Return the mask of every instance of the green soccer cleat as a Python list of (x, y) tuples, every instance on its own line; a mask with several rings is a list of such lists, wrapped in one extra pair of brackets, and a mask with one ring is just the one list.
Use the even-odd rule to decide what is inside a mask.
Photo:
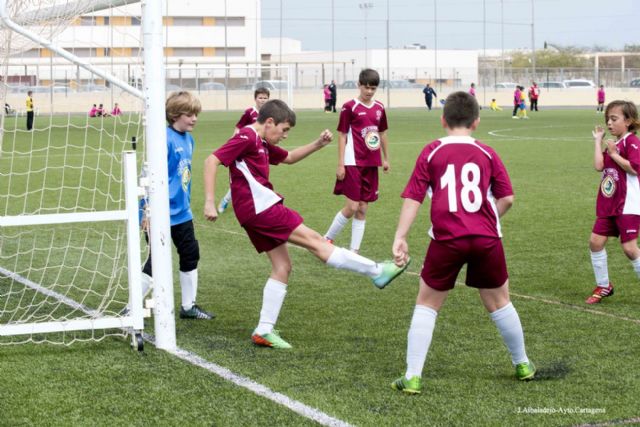
[(251, 338), (254, 344), (260, 346), (268, 347), (276, 349), (290, 349), (293, 347), (291, 345), (280, 337), (278, 331), (274, 330), (272, 332), (267, 334), (261, 335), (254, 332)]
[(371, 279), (373, 283), (377, 288), (382, 289), (388, 285), (397, 277), (405, 271), (410, 263), (411, 259), (410, 257), (405, 264), (400, 267), (396, 265), (393, 261), (384, 261), (380, 263), (382, 266), (382, 272), (377, 276)]
[(518, 363), (515, 367), (516, 374), (516, 378), (521, 381), (528, 381), (534, 379), (535, 373), (536, 373), (536, 369), (533, 363), (529, 361), (529, 362)]
[(210, 320), (215, 318), (215, 314), (211, 312), (207, 312), (197, 305), (195, 303), (189, 310), (185, 310), (182, 306), (179, 314), (180, 319), (191, 319)]
[(391, 383), (391, 388), (398, 391), (401, 391), (407, 394), (420, 394), (421, 392), (422, 384), (421, 377), (415, 376), (408, 380), (403, 376)]

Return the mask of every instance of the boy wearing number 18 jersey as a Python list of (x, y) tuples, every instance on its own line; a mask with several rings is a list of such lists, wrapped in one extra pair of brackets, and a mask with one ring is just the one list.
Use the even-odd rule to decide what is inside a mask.
[(404, 201), (392, 249), (396, 263), (400, 264), (410, 256), (406, 237), (426, 195), (431, 197), (431, 217), (432, 227), (429, 231), (432, 240), (428, 248), (421, 274), (420, 287), (408, 335), (406, 374), (391, 384), (392, 388), (411, 394), (420, 393), (422, 372), (438, 313), (463, 266), (467, 265), (466, 285), (478, 289), (484, 305), (501, 334), (508, 349), (519, 381), (532, 379), (536, 370), (526, 356), (523, 332), (519, 317), (509, 298), (507, 269), (501, 239), (500, 217), (511, 207), (514, 197), (508, 174), (496, 151), (474, 139), (471, 135), (479, 123), (479, 107), (474, 97), (464, 92), (455, 92), (446, 99), (441, 122), (448, 135), (427, 145), (418, 157), (414, 171), (402, 195)]

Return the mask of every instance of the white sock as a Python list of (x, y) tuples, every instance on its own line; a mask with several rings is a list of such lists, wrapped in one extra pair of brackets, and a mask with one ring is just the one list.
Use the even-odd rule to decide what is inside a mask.
[(359, 251), (364, 234), (366, 220), (359, 220), (353, 217), (352, 226), (352, 231), (351, 244), (350, 249), (353, 251)]
[(638, 259), (631, 261), (633, 268), (638, 278), (640, 278), (640, 258), (636, 258)]
[(269, 278), (267, 281), (263, 291), (263, 300), (259, 323), (255, 330), (256, 334), (264, 335), (272, 332), (273, 328), (276, 323), (287, 292), (287, 285), (275, 279)]
[(230, 188), (223, 198), (223, 200), (227, 203), (229, 203), (231, 200), (231, 191)]
[(496, 325), (511, 355), (513, 365), (529, 361), (525, 350), (523, 329), (517, 312), (511, 301), (509, 304), (491, 313), (490, 316)]
[(153, 278), (143, 272), (142, 274), (141, 272), (141, 279), (142, 297), (143, 301), (152, 288)]
[(414, 311), (408, 334), (407, 354), (406, 357), (407, 368), (405, 378), (409, 379), (414, 376), (421, 377), (426, 358), (431, 342), (437, 316), (437, 312), (431, 308), (421, 305), (416, 305)]
[(596, 284), (600, 287), (608, 287), (609, 283), (606, 248), (598, 252), (591, 252), (591, 260), (595, 276)]
[(382, 268), (379, 264), (367, 258), (340, 247), (335, 247), (325, 264), (338, 269), (342, 269), (366, 275), (372, 278), (381, 274)]
[(334, 240), (348, 222), (350, 219), (344, 216), (340, 210), (334, 218), (328, 230), (325, 235), (325, 238), (329, 239)]
[(181, 288), (181, 294), (182, 302), (181, 302), (183, 309), (188, 310), (192, 308), (195, 302), (196, 298), (197, 291), (198, 277), (197, 269), (188, 272), (184, 272), (180, 271), (179, 276)]

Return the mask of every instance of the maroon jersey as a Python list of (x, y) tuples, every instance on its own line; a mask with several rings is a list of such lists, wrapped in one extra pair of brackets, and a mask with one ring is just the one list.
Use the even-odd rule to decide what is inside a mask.
[(255, 107), (251, 107), (246, 109), (241, 117), (235, 126), (238, 130), (248, 125), (255, 123), (257, 120), (259, 112)]
[(448, 240), (468, 236), (502, 237), (498, 212), (494, 200), (513, 195), (511, 183), (505, 167), (495, 151), (471, 137), (459, 136), (448, 136), (432, 142), (423, 149), (417, 160), (415, 168), (402, 196), (422, 203), (427, 194), (432, 198), (431, 211), (432, 226), (428, 233), (434, 240)]
[(338, 131), (347, 135), (344, 159), (345, 166), (382, 166), (380, 150), (381, 141), (379, 133), (388, 130), (386, 114), (383, 104), (378, 101), (374, 101), (369, 107), (365, 105), (356, 99), (354, 99), (345, 103), (342, 108), (337, 129)]
[(230, 139), (213, 153), (225, 166), (229, 167), (230, 186), (234, 211), (240, 224), (244, 224), (260, 213), (282, 200), (282, 197), (273, 191), (273, 186), (269, 181), (269, 164), (277, 165), (287, 158), (288, 152), (281, 148), (269, 144), (259, 136), (254, 128), (250, 126), (241, 129), (239, 133)]
[[(640, 215), (640, 187), (638, 176), (627, 173), (613, 160), (605, 149), (604, 155), (604, 167), (596, 204), (596, 217), (606, 217), (624, 214)], [(616, 142), (617, 151), (621, 156), (629, 161), (636, 173), (640, 174), (640, 139), (634, 134), (628, 133)]]

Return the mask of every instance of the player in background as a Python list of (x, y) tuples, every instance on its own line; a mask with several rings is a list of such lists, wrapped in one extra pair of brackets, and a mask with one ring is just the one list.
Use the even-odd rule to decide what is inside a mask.
[(520, 106), (521, 98), (521, 94), (520, 87), (521, 86), (517, 85), (514, 91), (513, 96), (513, 101), (514, 107), (512, 115), (512, 119), (519, 119), (518, 114)]
[(416, 162), (415, 168), (402, 196), (404, 200), (392, 249), (397, 264), (402, 264), (409, 256), (407, 236), (426, 195), (431, 196), (431, 239), (420, 276), (419, 290), (408, 334), (406, 373), (391, 384), (392, 388), (410, 394), (421, 393), (423, 367), (431, 341), (437, 316), (463, 265), (467, 265), (466, 286), (478, 288), (481, 300), (498, 329), (510, 353), (517, 380), (529, 380), (535, 376), (535, 368), (526, 355), (523, 332), (518, 314), (510, 301), (507, 269), (501, 238), (500, 218), (512, 205), (514, 197), (509, 176), (500, 158), (492, 148), (474, 139), (471, 135), (479, 123), (479, 107), (475, 99), (467, 93), (455, 92), (447, 97), (441, 122), (448, 135), (432, 142), (423, 149)]
[(287, 138), (289, 131), (296, 123), (296, 115), (282, 100), (270, 100), (261, 109), (256, 123), (246, 127), (209, 156), (205, 162), (204, 186), (205, 198), (204, 215), (207, 220), (215, 221), (217, 217), (214, 194), (217, 168), (221, 164), (229, 168), (234, 213), (258, 252), (265, 252), (271, 262), (271, 274), (264, 287), (262, 307), (259, 322), (251, 337), (254, 344), (273, 348), (287, 349), (292, 347), (274, 330), (288, 287), (289, 277), (292, 267), (288, 251), (287, 242), (303, 247), (329, 266), (359, 273), (370, 277), (376, 287), (383, 288), (404, 271), (409, 263), (408, 258), (403, 266), (397, 266), (391, 261), (377, 263), (347, 250), (333, 245), (327, 241), (318, 233), (303, 224), (303, 218), (295, 211), (283, 205), (283, 197), (275, 193), (269, 179), (270, 165), (295, 164), (330, 143), (333, 136), (329, 130), (324, 130), (315, 141), (289, 151), (278, 147), (279, 142)]
[(497, 104), (496, 99), (492, 99), (490, 105), (490, 109), (493, 111), (502, 111), (503, 109)]
[(530, 102), (530, 109), (533, 113), (533, 111), (538, 111), (538, 101), (540, 93), (540, 90), (536, 82), (534, 81), (528, 91), (528, 94)]
[[(270, 99), (270, 92), (268, 88), (261, 87), (263, 88), (257, 88), (254, 92), (255, 105), (246, 109), (236, 125), (234, 131), (234, 135), (237, 135), (243, 127), (253, 124), (257, 119), (260, 108)], [(231, 200), (231, 189), (229, 189), (218, 205), (218, 211), (221, 215), (227, 208)]]
[(345, 103), (342, 107), (337, 129), (339, 133), (338, 146), (338, 163), (334, 195), (345, 195), (345, 205), (335, 216), (329, 228), (325, 234), (325, 238), (332, 243), (348, 222), (353, 217), (350, 250), (359, 253), (365, 230), (366, 218), (369, 203), (374, 202), (378, 199), (378, 169), (381, 165), (385, 173), (390, 170), (387, 131), (388, 127), (385, 109), (382, 103), (373, 98), (380, 81), (378, 72), (372, 69), (363, 69), (359, 76), (359, 97)]
[(520, 103), (518, 107), (519, 109), (518, 113), (518, 117), (522, 119), (528, 119), (526, 105), (526, 97), (524, 89), (524, 86), (519, 86), (520, 94)]
[(640, 125), (637, 109), (633, 102), (617, 100), (608, 104), (605, 111), (605, 119), (608, 130), (615, 140), (609, 138), (603, 151), (603, 142), (605, 131), (601, 126), (597, 126), (593, 132), (594, 142), (594, 168), (602, 174), (596, 204), (596, 217), (589, 243), (592, 264), (597, 286), (585, 302), (589, 304), (596, 304), (601, 302), (603, 298), (613, 295), (614, 289), (609, 280), (606, 248), (608, 237), (619, 237), (623, 251), (630, 261), (636, 274), (640, 279), (640, 250), (637, 243), (640, 220), (640, 183), (638, 177), (640, 170), (640, 140), (635, 134)]
[(471, 83), (470, 86), (469, 90), (468, 92), (471, 96), (476, 97), (476, 94), (475, 83)]
[(597, 104), (596, 113), (600, 112), (604, 113), (605, 95), (605, 90), (603, 85), (600, 85), (598, 90), (597, 93)]
[(33, 129), (34, 115), (34, 110), (33, 91), (29, 90), (25, 101), (26, 111), (26, 127), (27, 131), (31, 131)]
[[(191, 194), (192, 160), (195, 142), (191, 134), (201, 110), (201, 103), (194, 95), (186, 91), (172, 92), (166, 100), (167, 138), (167, 152), (168, 160), (171, 238), (177, 250), (179, 257), (179, 278), (181, 289), (181, 306), (179, 317), (183, 319), (199, 319), (210, 320), (216, 315), (206, 311), (196, 304), (196, 300), (198, 284), (198, 273), (197, 266), (200, 258), (198, 242), (195, 237), (192, 212), (190, 204)], [(143, 268), (143, 297), (148, 292), (152, 275), (151, 252)], [(148, 231), (149, 223), (147, 216), (147, 206), (144, 199), (141, 201), (142, 219), (142, 228)]]

